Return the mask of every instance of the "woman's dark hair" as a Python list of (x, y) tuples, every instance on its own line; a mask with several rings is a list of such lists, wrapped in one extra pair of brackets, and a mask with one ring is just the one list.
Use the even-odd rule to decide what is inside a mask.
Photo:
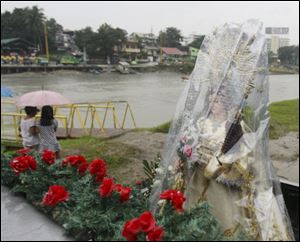
[(41, 112), (41, 116), (40, 125), (43, 126), (48, 126), (52, 124), (53, 122), (54, 117), (53, 112), (53, 108), (51, 106), (47, 105), (45, 106), (43, 106)]

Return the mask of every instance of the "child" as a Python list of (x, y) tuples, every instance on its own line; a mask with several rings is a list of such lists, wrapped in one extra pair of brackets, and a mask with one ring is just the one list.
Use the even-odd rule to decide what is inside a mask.
[(58, 125), (58, 123), (56, 119), (54, 119), (53, 110), (52, 106), (47, 105), (42, 107), (41, 116), (40, 123), (39, 121), (40, 139), (41, 139), (40, 144), (40, 151), (42, 152), (46, 149), (55, 152), (56, 156), (56, 158), (59, 158), (60, 148), (60, 146), (57, 140), (55, 132), (56, 132)]
[(30, 106), (26, 106), (24, 109), (26, 114), (26, 117), (21, 120), (21, 124), (20, 125), (21, 131), (22, 141), (24, 148), (34, 149), (34, 150), (38, 151), (39, 149), (40, 138), (39, 137), (39, 130), (36, 124), (35, 117), (37, 113), (39, 110), (35, 107)]

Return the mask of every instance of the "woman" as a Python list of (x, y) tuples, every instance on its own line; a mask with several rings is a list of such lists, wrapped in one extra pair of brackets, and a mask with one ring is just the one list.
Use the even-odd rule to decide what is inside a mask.
[(56, 137), (56, 132), (58, 125), (58, 123), (53, 114), (53, 109), (51, 106), (47, 105), (42, 107), (41, 114), (41, 118), (39, 123), (40, 137), (40, 150), (41, 152), (46, 149), (55, 152), (57, 158), (61, 157), (60, 156), (60, 151), (61, 149)]

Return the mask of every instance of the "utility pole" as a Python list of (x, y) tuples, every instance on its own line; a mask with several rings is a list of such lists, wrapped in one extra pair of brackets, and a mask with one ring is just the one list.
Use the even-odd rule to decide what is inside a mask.
[(87, 56), (86, 52), (86, 48), (84, 45), (83, 52), (83, 61), (85, 65), (87, 62)]
[(160, 36), (160, 64), (164, 63), (163, 62), (162, 57), (162, 45), (163, 39), (162, 41), (163, 35), (162, 33)]
[(46, 55), (49, 63), (49, 56), (48, 41), (48, 35), (46, 21), (44, 24), (44, 28), (45, 42), (45, 47)]

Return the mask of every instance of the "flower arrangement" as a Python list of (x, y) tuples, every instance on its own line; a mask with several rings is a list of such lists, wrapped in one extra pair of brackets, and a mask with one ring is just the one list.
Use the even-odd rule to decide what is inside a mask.
[(154, 241), (169, 240), (215, 240), (222, 239), (217, 222), (210, 213), (209, 206), (205, 203), (201, 204), (191, 211), (183, 211), (182, 207), (185, 200), (184, 195), (178, 190), (166, 190), (161, 195), (161, 199), (167, 201), (165, 214), (152, 214), (149, 210), (148, 199), (143, 190), (152, 184), (142, 181), (132, 186), (115, 182), (115, 178), (107, 176), (106, 161), (99, 158), (89, 162), (82, 155), (74, 155), (55, 160), (53, 154), (49, 151), (45, 151), (41, 154), (31, 151), (1, 155), (1, 184), (10, 187), (12, 191), (25, 196), (27, 200), (43, 212), (49, 215), (59, 224), (64, 227), (67, 233), (76, 239), (81, 240), (105, 241), (140, 240)]

